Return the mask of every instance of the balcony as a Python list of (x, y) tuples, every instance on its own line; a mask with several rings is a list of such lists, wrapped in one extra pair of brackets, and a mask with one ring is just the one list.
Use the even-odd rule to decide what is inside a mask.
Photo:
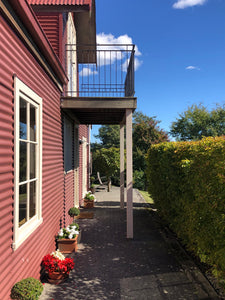
[(69, 69), (67, 72), (72, 78), (76, 78), (76, 80), (70, 81), (62, 101), (61, 107), (68, 112), (72, 113), (81, 124), (118, 124), (123, 121), (125, 110), (130, 109), (134, 110), (136, 107), (136, 99), (134, 96), (135, 91), (134, 86), (134, 73), (135, 51), (135, 46), (132, 44), (127, 45), (123, 44), (116, 44), (112, 45), (108, 44), (95, 46), (87, 45), (73, 45), (71, 44), (67, 46), (67, 57), (70, 62), (68, 65)]

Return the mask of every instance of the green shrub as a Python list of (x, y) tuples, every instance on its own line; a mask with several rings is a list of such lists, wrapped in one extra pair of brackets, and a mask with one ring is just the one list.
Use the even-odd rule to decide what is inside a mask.
[(30, 300), (37, 300), (41, 294), (43, 290), (43, 286), (41, 282), (34, 278), (31, 277), (24, 279), (16, 283), (11, 290), (11, 299)]
[(81, 213), (80, 212), (79, 208), (75, 207), (71, 207), (68, 212), (69, 216), (72, 217), (77, 216)]
[(165, 219), (170, 226), (184, 242), (190, 250), (200, 257), (201, 260), (213, 266), (214, 272), (221, 276), (225, 277), (225, 170), (225, 136), (218, 138), (205, 138), (200, 141), (194, 142), (179, 142), (165, 143), (153, 146), (149, 149), (147, 161), (148, 165), (147, 172), (149, 191), (161, 216)]

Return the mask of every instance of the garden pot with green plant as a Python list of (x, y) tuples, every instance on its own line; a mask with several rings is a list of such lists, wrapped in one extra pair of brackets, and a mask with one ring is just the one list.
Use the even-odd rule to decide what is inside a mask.
[(96, 190), (94, 182), (95, 182), (95, 178), (96, 177), (92, 176), (90, 178), (91, 185), (90, 186), (90, 190), (92, 194), (94, 194)]
[(94, 207), (94, 203), (96, 200), (95, 195), (90, 192), (92, 191), (90, 191), (86, 193), (84, 197), (84, 208), (92, 208)]
[(95, 185), (93, 184), (91, 184), (90, 189), (91, 193), (94, 194), (96, 190)]
[(57, 241), (57, 246), (59, 250), (63, 253), (71, 253), (75, 251), (76, 253), (78, 245), (79, 227), (80, 226), (76, 223), (72, 223), (72, 224), (68, 226), (65, 228), (61, 228), (56, 237)]
[(41, 264), (48, 276), (48, 282), (54, 284), (58, 284), (64, 281), (69, 277), (70, 270), (71, 271), (74, 267), (74, 263), (73, 259), (69, 258), (67, 258), (58, 250), (57, 250), (45, 256), (44, 257)]
[(68, 214), (69, 214), (71, 218), (72, 216), (74, 220), (78, 218), (79, 218), (80, 212), (79, 208), (75, 207), (71, 207), (68, 212)]

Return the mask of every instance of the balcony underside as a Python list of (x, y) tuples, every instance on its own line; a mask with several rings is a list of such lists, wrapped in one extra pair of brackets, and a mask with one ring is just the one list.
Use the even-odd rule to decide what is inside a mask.
[(71, 118), (75, 119), (78, 123), (83, 124), (120, 124), (125, 123), (125, 115), (126, 109), (130, 109), (135, 110), (137, 106), (137, 99), (134, 97), (61, 97), (61, 107), (63, 111), (70, 115)]

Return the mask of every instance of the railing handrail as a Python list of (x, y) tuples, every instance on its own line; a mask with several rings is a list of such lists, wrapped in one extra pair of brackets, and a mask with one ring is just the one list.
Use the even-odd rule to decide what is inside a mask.
[[(90, 93), (97, 94), (98, 90), (101, 95), (110, 93), (122, 96), (129, 97), (134, 95), (134, 64), (135, 44), (121, 44), (117, 43), (107, 44), (98, 44), (94, 45), (90, 44), (74, 44), (66, 43), (66, 51), (68, 51), (68, 55), (71, 56), (71, 52), (75, 52), (77, 59), (73, 60), (78, 62), (76, 71), (79, 76), (77, 91), (68, 91), (68, 93), (75, 93), (82, 97), (82, 92), (85, 94)], [(74, 64), (74, 63), (71, 59), (71, 63)]]

